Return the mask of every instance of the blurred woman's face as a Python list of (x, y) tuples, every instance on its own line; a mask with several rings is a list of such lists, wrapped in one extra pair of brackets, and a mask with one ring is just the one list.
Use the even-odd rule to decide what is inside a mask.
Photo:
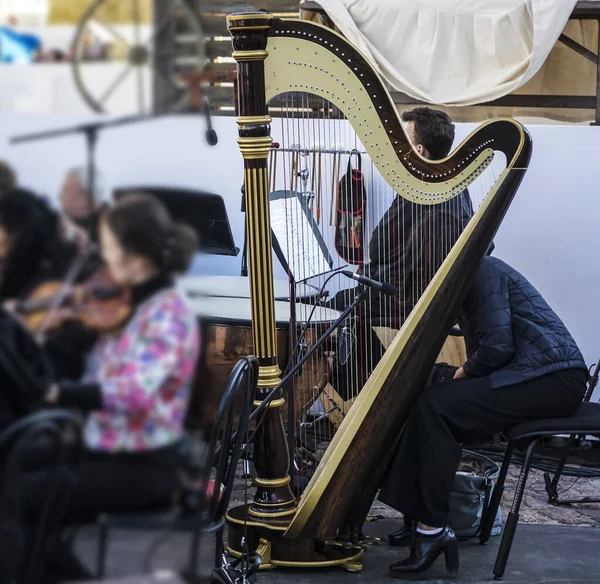
[(156, 271), (153, 265), (145, 258), (139, 255), (126, 251), (121, 245), (117, 237), (112, 231), (105, 220), (100, 221), (99, 235), (103, 258), (110, 273), (116, 284), (123, 286), (134, 285), (144, 281)]
[(117, 284), (124, 285), (129, 284), (130, 260), (126, 251), (121, 246), (117, 238), (104, 220), (100, 222), (99, 235), (102, 252), (102, 256), (111, 275)]

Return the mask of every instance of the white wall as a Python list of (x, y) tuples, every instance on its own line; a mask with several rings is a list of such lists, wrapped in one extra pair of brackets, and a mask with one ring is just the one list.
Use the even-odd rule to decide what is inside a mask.
[[(600, 168), (600, 128), (564, 126), (531, 126), (534, 152), (530, 168), (498, 233), (495, 254), (519, 269), (537, 286), (574, 334), (590, 364), (600, 357), (600, 306), (597, 299), (600, 286), (600, 257), (598, 172)], [(240, 211), (240, 189), (242, 178), (242, 161), (237, 148), (237, 127), (233, 118), (215, 118), (214, 123), (219, 135), (219, 144), (212, 149), (204, 144), (204, 120), (194, 117), (179, 117), (109, 130), (102, 134), (98, 146), (98, 163), (105, 175), (108, 188), (135, 183), (177, 185), (215, 192), (225, 197), (236, 245), (242, 247), (243, 217)], [(0, 117), (0, 159), (6, 159), (16, 166), (23, 183), (52, 197), (56, 195), (65, 172), (70, 166), (84, 163), (83, 138), (71, 137), (28, 145), (10, 146), (6, 139), (15, 133), (53, 128), (78, 121), (72, 117), (30, 116), (2, 113)], [(239, 274), (240, 258), (208, 256), (197, 262), (196, 269), (215, 274)], [(457, 127), (458, 141), (468, 134), (475, 126), (461, 125)]]
[[(213, 124), (219, 136), (219, 143), (214, 147), (207, 146), (204, 138), (205, 123), (203, 118), (195, 116), (178, 116), (105, 130), (100, 135), (97, 147), (97, 164), (104, 177), (105, 189), (110, 192), (116, 187), (135, 184), (178, 186), (206, 191), (221, 195), (227, 201), (236, 244), (242, 248), (244, 216), (240, 212), (243, 165), (237, 144), (237, 126), (234, 118), (215, 118)], [(10, 145), (7, 140), (13, 135), (72, 126), (91, 118), (68, 116), (33, 116), (10, 113), (0, 113), (0, 159), (8, 160), (17, 170), (21, 183), (55, 200), (65, 174), (70, 167), (85, 164), (84, 135), (77, 135), (19, 145)], [(208, 256), (199, 260), (198, 266), (203, 267), (208, 273), (223, 274), (239, 273), (240, 258)]]

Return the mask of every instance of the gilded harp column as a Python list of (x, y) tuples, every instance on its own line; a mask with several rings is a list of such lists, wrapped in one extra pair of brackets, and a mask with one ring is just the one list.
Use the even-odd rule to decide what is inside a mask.
[[(253, 346), (260, 365), (258, 387), (254, 405), (259, 405), (269, 392), (279, 384), (281, 376), (277, 356), (275, 311), (267, 165), (267, 158), (271, 147), (270, 122), (265, 96), (264, 61), (267, 56), (267, 36), (272, 15), (263, 13), (229, 15), (228, 28), (232, 36), (233, 46), (238, 69), (238, 106), (239, 146), (244, 159), (244, 173), (248, 259), (252, 314)], [(285, 400), (281, 397), (272, 401), (258, 422), (258, 430), (254, 444), (254, 462), (256, 473), (257, 492), (248, 512), (256, 520), (283, 519), (295, 514), (296, 504), (290, 485), (288, 447), (281, 412)]]

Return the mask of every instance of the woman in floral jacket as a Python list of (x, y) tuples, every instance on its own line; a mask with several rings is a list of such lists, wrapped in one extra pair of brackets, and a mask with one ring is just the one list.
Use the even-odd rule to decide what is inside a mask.
[[(85, 426), (86, 455), (70, 505), (70, 514), (82, 519), (98, 513), (141, 510), (168, 502), (179, 489), (176, 470), (178, 444), (183, 434), (183, 424), (199, 352), (199, 338), (196, 317), (173, 285), (172, 275), (186, 271), (197, 246), (196, 235), (191, 229), (174, 223), (166, 210), (158, 200), (143, 194), (130, 194), (106, 212), (100, 222), (100, 243), (106, 265), (117, 284), (132, 287), (134, 313), (120, 334), (100, 336), (87, 361), (81, 382), (64, 382), (52, 385), (45, 400), (61, 407), (72, 407), (91, 411)], [(83, 576), (72, 572), (70, 576)]]

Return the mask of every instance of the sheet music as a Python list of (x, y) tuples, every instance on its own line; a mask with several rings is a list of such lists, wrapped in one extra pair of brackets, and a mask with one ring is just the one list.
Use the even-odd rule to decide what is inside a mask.
[(271, 227), (274, 236), (288, 262), (288, 266), (283, 267), (289, 269), (295, 281), (299, 282), (326, 272), (331, 267), (324, 253), (315, 231), (317, 227), (310, 219), (302, 205), (301, 201), (295, 193), (291, 192), (286, 198), (278, 198), (270, 201), (271, 221)]

